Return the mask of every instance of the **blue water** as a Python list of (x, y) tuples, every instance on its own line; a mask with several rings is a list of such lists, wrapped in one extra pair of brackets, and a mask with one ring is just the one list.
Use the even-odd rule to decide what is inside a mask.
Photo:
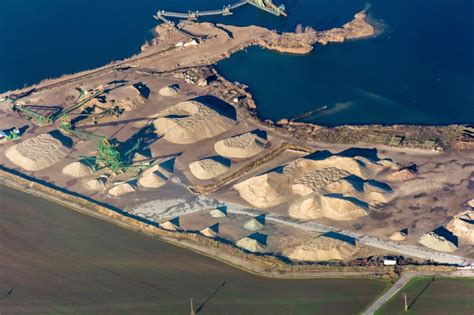
[[(416, 123), (429, 124), (474, 123), (474, 95), (473, 2), (457, 0), (371, 0), (370, 16), (384, 27), (383, 34), (375, 38), (317, 47), (312, 54), (305, 56), (293, 56), (274, 53), (257, 48), (252, 48), (218, 64), (217, 69), (228, 78), (248, 84), (255, 98), (260, 116), (275, 119), (294, 116), (321, 106), (329, 106), (328, 110), (309, 120), (316, 123), (331, 125), (350, 123)], [(232, 0), (90, 0), (1, 0), (0, 8), (0, 92), (37, 82), (42, 79), (96, 67), (137, 52), (144, 41), (152, 36), (151, 31), (157, 22), (151, 16), (159, 9), (182, 11), (219, 8)], [(250, 6), (241, 7), (233, 16), (215, 18), (210, 21), (239, 25), (255, 24), (282, 31), (294, 30), (296, 24), (310, 25), (319, 30), (341, 25), (352, 18), (353, 14), (367, 6), (364, 0), (284, 0), (290, 18), (278, 18)]]

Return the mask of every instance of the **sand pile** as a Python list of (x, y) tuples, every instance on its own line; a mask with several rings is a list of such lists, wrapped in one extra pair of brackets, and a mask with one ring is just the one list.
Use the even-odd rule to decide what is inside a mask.
[(219, 176), (225, 173), (229, 170), (230, 166), (230, 161), (226, 162), (227, 161), (221, 161), (215, 158), (207, 158), (201, 160), (195, 161), (189, 164), (189, 168), (192, 174), (197, 178), (203, 180), (211, 179)]
[(104, 188), (107, 180), (107, 178), (103, 177), (98, 177), (98, 178), (90, 180), (85, 183), (85, 187), (90, 190), (100, 190)]
[(408, 229), (403, 229), (394, 233), (390, 236), (390, 239), (394, 241), (402, 241), (406, 240), (406, 239), (408, 235)]
[(251, 178), (241, 183), (234, 185), (234, 187), (239, 193), (242, 198), (255, 207), (262, 208), (271, 207), (279, 204), (287, 200), (289, 183), (287, 177), (273, 172)]
[(177, 96), (178, 94), (179, 89), (179, 85), (175, 84), (173, 85), (167, 86), (162, 88), (159, 90), (159, 94), (162, 96), (169, 97)]
[(301, 196), (305, 196), (326, 186), (337, 181), (342, 178), (351, 174), (343, 170), (334, 167), (330, 167), (319, 170), (314, 171), (300, 178), (295, 180), (291, 187), (293, 192)]
[(129, 183), (124, 183), (113, 186), (108, 192), (108, 194), (112, 196), (118, 197), (135, 191), (135, 188)]
[(467, 204), (469, 207), (474, 208), (474, 199), (472, 199), (468, 201)]
[(256, 217), (249, 220), (244, 224), (244, 228), (247, 230), (252, 231), (256, 231), (261, 229), (265, 226), (264, 225), (265, 222), (264, 217)]
[(264, 150), (268, 144), (267, 140), (259, 136), (258, 137), (258, 133), (249, 132), (247, 133), (219, 141), (215, 143), (214, 148), (217, 153), (222, 156), (232, 158), (249, 158), (254, 156), (258, 154)]
[(218, 229), (219, 225), (218, 224), (214, 224), (214, 225), (207, 227), (201, 230), (200, 233), (205, 236), (210, 238), (214, 238), (219, 236), (218, 233)]
[[(457, 245), (457, 239), (454, 235), (454, 240), (448, 240), (449, 236), (453, 237), (452, 232), (451, 235), (446, 235), (444, 232), (443, 235), (435, 230), (421, 236), (419, 239), (419, 243), (431, 249), (438, 251), (446, 252), (450, 252), (454, 251), (458, 248)], [(450, 232), (444, 229), (445, 231)]]
[(396, 171), (393, 172), (387, 176), (387, 179), (390, 181), (406, 181), (411, 180), (416, 178), (416, 174), (413, 170), (406, 168)]
[(210, 215), (214, 218), (223, 218), (227, 216), (227, 215), (226, 211), (222, 209), (216, 208), (217, 209), (213, 209), (209, 210)]
[(37, 171), (52, 166), (64, 158), (70, 152), (70, 148), (66, 146), (59, 140), (48, 133), (44, 133), (32, 138), (27, 139), (22, 142), (7, 149), (5, 155), (14, 164), (28, 171)]
[(250, 252), (256, 253), (260, 253), (264, 251), (266, 247), (265, 243), (258, 240), (258, 236), (264, 236), (266, 239), (266, 235), (258, 233), (254, 233), (254, 234), (248, 236), (241, 239), (236, 242), (236, 246), (246, 250)]
[(359, 251), (359, 246), (350, 243), (343, 240), (339, 240), (331, 237), (318, 236), (309, 239), (305, 241), (300, 245), (290, 251), (287, 255), (290, 259), (302, 261), (316, 261), (339, 260), (345, 260), (355, 255)]
[(164, 175), (157, 171), (154, 172), (144, 176), (142, 176), (138, 179), (138, 183), (141, 187), (150, 188), (159, 188), (165, 185), (167, 181), (167, 179)]
[(317, 219), (323, 217), (338, 221), (347, 221), (354, 220), (361, 217), (367, 216), (366, 205), (355, 198), (344, 197), (339, 195), (334, 195), (330, 194), (326, 195), (321, 195), (314, 193), (301, 198), (296, 201), (290, 206), (289, 211), (290, 216), (301, 219)]
[(170, 231), (175, 231), (179, 230), (179, 226), (174, 223), (171, 221), (167, 221), (160, 224), (159, 225), (161, 228)]
[(113, 104), (113, 106), (117, 106), (121, 108), (126, 111), (132, 111), (139, 107), (139, 106), (144, 104), (146, 100), (141, 94), (139, 89), (134, 85), (127, 85), (127, 86), (115, 89), (112, 90), (107, 96), (107, 100)]
[(63, 168), (62, 173), (65, 175), (77, 178), (84, 177), (92, 174), (93, 170), (89, 167), (80, 162), (74, 162), (70, 164)]
[(169, 142), (181, 144), (188, 144), (197, 142), (201, 140), (216, 136), (230, 129), (233, 125), (233, 120), (224, 116), (207, 106), (195, 101), (187, 101), (176, 104), (167, 111), (175, 116), (162, 117), (155, 120), (154, 125), (158, 134), (163, 136)]
[(470, 244), (474, 244), (474, 210), (468, 210), (463, 212), (462, 212), (455, 216), (450, 222), (446, 227), (460, 238)]

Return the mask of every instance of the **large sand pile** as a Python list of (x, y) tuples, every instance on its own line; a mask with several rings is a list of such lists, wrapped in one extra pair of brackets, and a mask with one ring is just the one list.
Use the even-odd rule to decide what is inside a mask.
[(209, 211), (210, 215), (214, 218), (223, 218), (227, 216), (226, 210), (217, 208), (215, 209), (210, 209)]
[(258, 217), (254, 217), (256, 218), (252, 218), (245, 223), (244, 226), (245, 229), (251, 231), (256, 231), (262, 229), (264, 225), (264, 220)]
[(59, 140), (48, 133), (44, 133), (32, 138), (27, 139), (16, 145), (11, 146), (5, 153), (6, 157), (14, 164), (28, 171), (37, 171), (52, 166), (64, 158), (70, 152), (70, 148), (66, 146)]
[(301, 196), (305, 196), (326, 186), (339, 180), (340, 179), (349, 175), (349, 173), (343, 170), (334, 167), (330, 167), (319, 170), (314, 171), (302, 177), (295, 180), (291, 187), (293, 192)]
[(259, 253), (260, 253), (264, 251), (266, 247), (266, 245), (260, 242), (255, 238), (251, 235), (241, 239), (236, 242), (236, 246), (246, 250), (250, 252)]
[(169, 231), (175, 231), (179, 230), (179, 226), (174, 223), (170, 221), (167, 221), (160, 224), (158, 225), (162, 228)]
[(130, 193), (135, 191), (135, 188), (129, 183), (123, 183), (121, 184), (115, 185), (115, 186), (111, 188), (108, 192), (109, 195), (117, 197)]
[(85, 184), (86, 189), (91, 190), (100, 190), (104, 188), (106, 183), (107, 179), (106, 177), (98, 177), (98, 178), (87, 181)]
[(127, 86), (114, 89), (107, 95), (107, 100), (113, 104), (114, 106), (118, 106), (126, 111), (132, 111), (139, 107), (139, 106), (144, 104), (146, 100), (141, 94), (139, 90), (136, 86), (132, 85), (127, 85)]
[(207, 158), (201, 160), (195, 161), (189, 164), (189, 168), (192, 174), (197, 178), (203, 180), (211, 179), (219, 176), (225, 173), (229, 170), (230, 162), (225, 164), (225, 161), (221, 161), (217, 159), (213, 158)]
[(317, 219), (323, 217), (338, 221), (348, 221), (363, 217), (368, 215), (363, 203), (354, 198), (350, 198), (337, 195), (321, 195), (314, 193), (301, 198), (296, 201), (290, 206), (289, 211), (290, 216), (301, 219)]
[(173, 85), (167, 86), (162, 88), (159, 90), (159, 94), (166, 97), (172, 97), (178, 95), (179, 87), (179, 85), (175, 84)]
[(70, 164), (63, 168), (62, 173), (65, 175), (77, 178), (84, 177), (92, 174), (93, 170), (89, 167), (80, 162), (74, 162)]
[(339, 260), (345, 260), (355, 255), (359, 251), (359, 246), (350, 243), (343, 240), (339, 240), (331, 237), (318, 236), (309, 239), (305, 241), (300, 245), (290, 251), (287, 255), (290, 259), (302, 261), (316, 261)]
[(457, 215), (451, 220), (447, 226), (447, 228), (460, 238), (469, 244), (474, 244), (474, 210), (469, 210), (462, 212)]
[(155, 164), (149, 168), (144, 171), (143, 172), (140, 176), (138, 180), (138, 184), (142, 187), (149, 188), (159, 188), (165, 185), (168, 179), (168, 178), (165, 174), (164, 170), (161, 168), (159, 164)]
[(234, 185), (234, 187), (239, 193), (242, 198), (255, 207), (262, 208), (271, 207), (279, 204), (287, 200), (288, 194), (288, 178), (280, 174), (279, 174), (273, 172), (251, 178), (241, 183)]
[(167, 111), (177, 116), (160, 117), (154, 121), (154, 125), (158, 134), (163, 136), (169, 142), (181, 144), (188, 144), (197, 142), (204, 139), (216, 136), (226, 131), (231, 128), (233, 124), (232, 120), (220, 114), (216, 111), (196, 101), (187, 101), (176, 104)]
[(258, 136), (258, 133), (249, 132), (247, 133), (219, 141), (215, 143), (214, 148), (217, 153), (222, 156), (232, 158), (249, 158), (254, 156), (258, 154), (265, 149), (269, 141)]
[(456, 244), (451, 240), (448, 240), (445, 236), (438, 234), (435, 229), (435, 231), (430, 232), (423, 235), (419, 238), (419, 243), (427, 247), (437, 251), (447, 252), (451, 252), (456, 250), (458, 248)]

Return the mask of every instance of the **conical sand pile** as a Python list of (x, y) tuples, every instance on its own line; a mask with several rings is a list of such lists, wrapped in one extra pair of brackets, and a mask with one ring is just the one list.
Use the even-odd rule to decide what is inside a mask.
[(211, 226), (205, 228), (200, 231), (201, 234), (207, 237), (212, 238), (218, 237), (218, 224), (215, 224)]
[(262, 229), (264, 225), (258, 218), (252, 218), (245, 223), (244, 226), (245, 229), (251, 231), (256, 231)]
[(265, 250), (266, 246), (255, 239), (254, 239), (250, 237), (244, 237), (236, 242), (236, 246), (237, 246), (250, 252), (259, 253), (263, 252)]
[(86, 188), (90, 190), (100, 190), (104, 188), (105, 187), (105, 183), (107, 179), (103, 177), (101, 177), (94, 179), (90, 180), (85, 183)]
[(176, 231), (180, 228), (178, 226), (170, 221), (168, 221), (161, 223), (159, 226), (164, 229), (170, 231)]
[(210, 158), (206, 158), (208, 159), (204, 159), (197, 161), (195, 161), (189, 164), (189, 168), (192, 174), (197, 178), (203, 180), (211, 179), (219, 176), (225, 173), (229, 170), (229, 166), (220, 161), (216, 159)]
[(217, 209), (213, 209), (209, 210), (210, 215), (214, 218), (223, 218), (227, 216), (227, 214), (225, 210), (220, 209), (216, 208)]
[(164, 87), (159, 90), (159, 94), (166, 97), (170, 97), (177, 96), (178, 94), (179, 86), (175, 85), (172, 85)]
[(22, 142), (7, 149), (5, 155), (14, 164), (28, 171), (37, 171), (52, 166), (64, 158), (70, 152), (70, 148), (66, 147), (61, 141), (55, 138), (51, 134), (45, 133), (47, 134), (41, 134), (35, 137), (27, 139)]
[(222, 156), (232, 158), (249, 158), (254, 156), (258, 154), (266, 148), (268, 141), (258, 136), (257, 134), (249, 132), (247, 133), (219, 141), (215, 143), (214, 148), (217, 153)]
[(263, 174), (249, 179), (241, 183), (234, 185), (234, 189), (238, 191), (241, 197), (252, 205), (259, 208), (264, 208), (277, 205), (287, 200), (289, 187), (288, 179), (279, 174), (273, 173)]
[(180, 115), (176, 117), (171, 116), (158, 118), (154, 121), (154, 125), (158, 134), (163, 136), (169, 142), (181, 144), (188, 144), (197, 142), (201, 140), (216, 136), (230, 129), (233, 125), (233, 120), (221, 115), (216, 111), (207, 106), (195, 101), (187, 101), (176, 104), (167, 111), (171, 114)]
[(62, 173), (65, 175), (77, 178), (84, 177), (92, 174), (93, 172), (91, 168), (87, 166), (80, 162), (74, 162), (70, 164), (63, 168)]
[(111, 188), (108, 192), (109, 195), (117, 197), (130, 193), (135, 191), (135, 188), (129, 183), (121, 183), (123, 184), (119, 184)]
[(142, 187), (149, 188), (159, 188), (165, 185), (167, 181), (167, 180), (166, 176), (165, 176), (158, 171), (154, 171), (156, 172), (147, 172), (143, 174), (142, 175), (138, 180), (138, 184)]
[(350, 258), (358, 252), (359, 246), (351, 244), (347, 242), (324, 236), (318, 236), (305, 241), (287, 254), (290, 259), (302, 261), (316, 261), (339, 260), (344, 260)]
[(447, 228), (464, 241), (469, 244), (474, 244), (474, 210), (469, 210), (462, 212), (455, 216), (450, 222), (447, 226)]
[(427, 247), (437, 251), (447, 252), (451, 252), (456, 250), (458, 248), (457, 245), (450, 241), (444, 237), (438, 234), (434, 231), (429, 232), (423, 235), (419, 238), (419, 243)]
[(394, 233), (390, 236), (390, 239), (394, 241), (402, 241), (406, 240), (407, 236), (407, 229), (403, 229)]
[(406, 181), (411, 180), (416, 178), (416, 173), (413, 171), (407, 168), (406, 168), (396, 171), (393, 172), (387, 176), (387, 179), (390, 181)]

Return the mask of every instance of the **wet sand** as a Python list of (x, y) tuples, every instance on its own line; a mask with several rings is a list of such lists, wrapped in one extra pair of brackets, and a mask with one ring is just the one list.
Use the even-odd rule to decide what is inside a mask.
[(62, 311), (70, 311), (84, 313), (149, 313), (154, 312), (182, 314), (189, 311), (189, 299), (193, 296), (196, 310), (217, 289), (215, 294), (202, 309), (202, 314), (276, 314), (330, 312), (336, 314), (354, 313), (361, 310), (373, 300), (389, 283), (383, 281), (359, 279), (275, 280), (252, 275), (200, 255), (157, 240), (78, 213), (54, 203), (0, 186), (0, 311), (10, 313), (48, 313)]

